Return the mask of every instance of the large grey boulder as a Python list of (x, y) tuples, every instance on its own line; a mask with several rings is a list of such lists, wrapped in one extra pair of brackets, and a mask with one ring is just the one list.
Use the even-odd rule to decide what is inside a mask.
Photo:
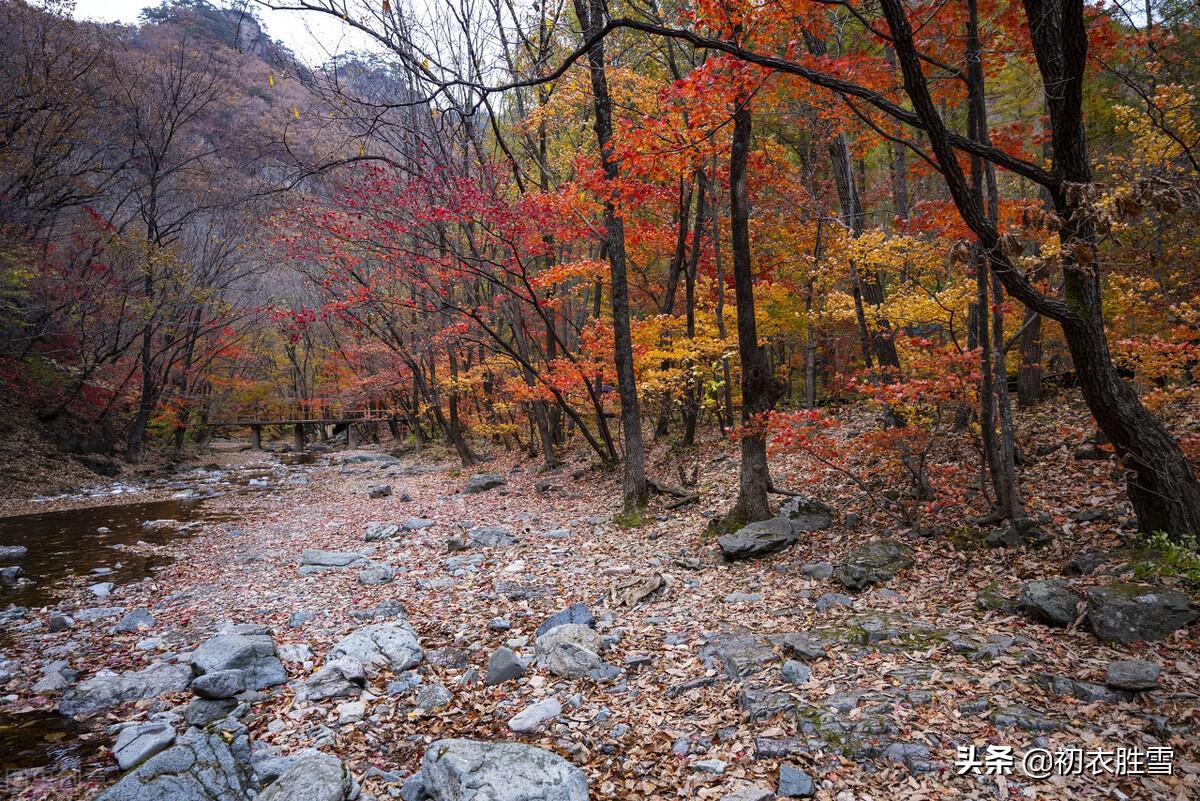
[(469, 542), (480, 547), (507, 547), (519, 542), (510, 529), (504, 526), (483, 526), (471, 528), (467, 532), (466, 537)]
[(1147, 585), (1119, 583), (1088, 589), (1088, 615), (1093, 632), (1102, 640), (1123, 643), (1160, 640), (1200, 618), (1200, 609), (1191, 604), (1187, 596), (1180, 592)]
[(197, 675), (229, 670), (239, 670), (243, 672), (247, 689), (257, 690), (281, 684), (286, 681), (286, 672), (277, 655), (275, 643), (266, 627), (250, 625), (231, 626), (205, 642), (192, 653), (191, 665)]
[(506, 485), (506, 481), (503, 477), (493, 474), (478, 474), (471, 476), (464, 488), (463, 492), (466, 494), (475, 494), (483, 492)]
[(127, 726), (120, 731), (113, 746), (113, 754), (121, 770), (128, 770), (169, 747), (175, 742), (176, 732), (168, 723), (157, 722)]
[(336, 644), (329, 654), (328, 659), (333, 660), (349, 657), (369, 668), (389, 668), (397, 672), (412, 668), (423, 660), (424, 654), (415, 632), (406, 620), (393, 623), (383, 623), (368, 625), (356, 630)]
[(173, 746), (151, 757), (96, 797), (93, 801), (246, 801), (250, 787), (249, 766), (239, 758), (243, 747), (248, 758), (248, 745), (244, 733), (228, 744), (223, 732), (206, 732), (199, 729), (189, 729)]
[(793, 497), (782, 504), (777, 517), (791, 521), (797, 531), (817, 531), (829, 528), (832, 524), (833, 510), (825, 504), (815, 500), (798, 497)]
[(1077, 616), (1077, 608), (1082, 599), (1079, 595), (1072, 591), (1064, 581), (1055, 579), (1029, 581), (1022, 586), (1018, 596), (1017, 603), (1020, 609), (1033, 620), (1052, 626), (1065, 627), (1073, 623)]
[(345, 763), (333, 756), (318, 752), (299, 758), (258, 796), (258, 801), (347, 801), (356, 795), (357, 787)]
[(858, 591), (875, 584), (885, 582), (893, 578), (899, 571), (913, 566), (912, 550), (901, 543), (887, 539), (878, 539), (869, 542), (851, 552), (837, 569), (836, 576), (843, 586), (852, 591)]
[(427, 747), (422, 764), (422, 783), (426, 794), (435, 801), (588, 801), (587, 779), (581, 770), (552, 752), (524, 744), (501, 742), (492, 743), (461, 739), (438, 740)]
[(538, 663), (557, 676), (568, 678), (580, 678), (584, 677), (601, 678), (610, 676), (616, 669), (605, 664), (599, 655), (602, 648), (602, 639), (592, 628), (578, 624), (564, 624), (548, 631), (536, 640), (535, 650)]
[(774, 518), (768, 520), (752, 523), (731, 534), (720, 537), (718, 542), (724, 556), (731, 560), (743, 559), (761, 556), (783, 549), (795, 543), (799, 537), (799, 532), (794, 522), (781, 518)]
[(119, 704), (186, 690), (192, 678), (192, 671), (187, 665), (173, 664), (163, 664), (149, 667), (140, 671), (119, 674), (108, 672), (101, 673), (66, 691), (59, 702), (59, 713), (68, 716), (86, 716)]

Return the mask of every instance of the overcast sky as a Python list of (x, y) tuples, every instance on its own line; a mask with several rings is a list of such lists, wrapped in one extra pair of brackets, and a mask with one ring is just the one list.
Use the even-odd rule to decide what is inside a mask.
[[(253, 3), (254, 14), (262, 21), (268, 34), (288, 47), (308, 64), (314, 66), (326, 61), (334, 54), (354, 50), (371, 49), (369, 41), (363, 35), (349, 30), (339, 20), (326, 15), (285, 11), (273, 11)], [(75, 17), (107, 22), (137, 23), (142, 8), (157, 6), (159, 0), (76, 0)], [(214, 5), (221, 5), (220, 0), (211, 0)]]

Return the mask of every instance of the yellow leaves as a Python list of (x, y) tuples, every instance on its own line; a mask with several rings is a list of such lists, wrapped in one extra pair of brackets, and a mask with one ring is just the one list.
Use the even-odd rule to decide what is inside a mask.
[(293, 106), (292, 111), (292, 115), (294, 119), (299, 120), (300, 118), (300, 112), (298, 106)]
[(270, 88), (274, 88), (275, 84), (275, 79), (273, 73), (268, 73), (268, 84)]

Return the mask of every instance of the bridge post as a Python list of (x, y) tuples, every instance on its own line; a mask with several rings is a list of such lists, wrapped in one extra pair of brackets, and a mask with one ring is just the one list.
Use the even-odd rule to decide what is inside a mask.
[(261, 433), (262, 427), (261, 425), (253, 425), (250, 427), (251, 431), (251, 449), (257, 451), (262, 451)]
[(359, 436), (358, 431), (353, 422), (350, 422), (347, 427), (347, 448), (352, 449), (359, 447)]
[(304, 426), (301, 422), (294, 425), (294, 447), (297, 452), (303, 452), (305, 448), (305, 435)]

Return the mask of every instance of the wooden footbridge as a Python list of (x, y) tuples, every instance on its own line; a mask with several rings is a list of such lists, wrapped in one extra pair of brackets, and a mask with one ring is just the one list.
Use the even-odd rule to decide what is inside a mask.
[(251, 435), (251, 445), (254, 450), (262, 450), (262, 431), (264, 427), (292, 427), (295, 451), (302, 452), (306, 445), (306, 428), (318, 425), (323, 433), (328, 425), (345, 426), (347, 433), (347, 442), (350, 447), (358, 446), (358, 431), (355, 427), (356, 423), (382, 423), (394, 424), (404, 419), (402, 410), (396, 409), (371, 408), (348, 410), (337, 407), (316, 406), (281, 410), (275, 409), (240, 415), (228, 420), (212, 421), (205, 423), (210, 428), (249, 428)]

